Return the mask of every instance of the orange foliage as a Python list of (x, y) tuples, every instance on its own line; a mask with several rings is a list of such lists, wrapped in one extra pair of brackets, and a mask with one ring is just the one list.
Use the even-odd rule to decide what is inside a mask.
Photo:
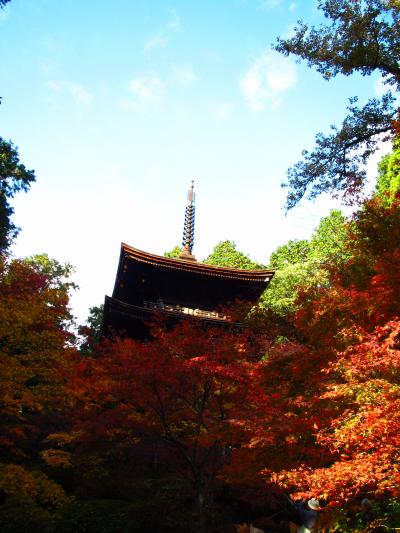
[(60, 289), (50, 287), (45, 277), (23, 261), (16, 260), (10, 261), (1, 256), (0, 261), (0, 373), (2, 377), (0, 384), (1, 419), (0, 430), (0, 445), (5, 454), (21, 456), (32, 453), (33, 441), (42, 436), (47, 417), (54, 416), (55, 399), (60, 397), (62, 406), (62, 389), (64, 381), (61, 370), (67, 359), (69, 351), (67, 345), (68, 335), (63, 326), (63, 322), (68, 316), (68, 294)]
[(400, 303), (400, 198), (389, 207), (384, 207), (379, 200), (370, 200), (356, 216), (349, 238), (348, 246), (353, 258), (349, 263), (331, 271), (331, 284), (330, 288), (316, 289), (305, 301), (297, 316), (297, 325), (307, 340), (308, 346), (283, 345), (273, 352), (265, 367), (268, 374), (279, 364), (284, 375), (274, 372), (279, 391), (283, 392), (281, 419), (290, 421), (286, 428), (285, 446), (288, 451), (286, 464), (265, 461), (264, 475), (267, 480), (278, 483), (297, 497), (319, 496), (336, 506), (359, 495), (372, 494), (376, 497), (387, 495), (398, 496), (400, 476), (400, 321), (397, 315)]

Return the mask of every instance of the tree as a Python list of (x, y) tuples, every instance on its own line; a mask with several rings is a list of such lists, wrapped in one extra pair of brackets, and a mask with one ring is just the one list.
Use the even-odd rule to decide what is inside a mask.
[[(398, 471), (400, 422), (399, 413), (400, 389), (399, 309), (400, 299), (399, 269), (400, 264), (400, 195), (388, 206), (378, 196), (366, 202), (354, 217), (348, 231), (346, 261), (329, 266), (329, 284), (323, 287), (315, 286), (306, 291), (294, 321), (303, 338), (303, 342), (271, 345), (265, 364), (266, 385), (271, 389), (272, 382), (279, 393), (275, 406), (281, 413), (277, 418), (283, 421), (281, 438), (286, 440), (286, 446), (277, 439), (278, 429), (270, 428), (271, 443), (265, 443), (260, 452), (266, 458), (264, 474), (268, 482), (275, 481), (298, 498), (318, 496), (337, 506), (342, 506), (357, 497), (368, 495), (373, 498), (399, 497), (399, 475)], [(285, 449), (286, 463), (277, 460), (281, 455), (278, 447)]]
[(382, 159), (378, 166), (379, 172), (376, 187), (376, 194), (385, 202), (391, 203), (399, 191), (400, 193), (400, 139), (398, 138), (393, 141), (393, 151), (382, 158)]
[(268, 309), (290, 321), (296, 310), (304, 304), (300, 299), (299, 294), (304, 299), (304, 294), (313, 287), (321, 288), (329, 285), (328, 269), (332, 263), (338, 265), (348, 260), (350, 256), (346, 249), (349, 227), (349, 223), (341, 212), (333, 209), (328, 216), (321, 219), (319, 225), (314, 231), (310, 240), (290, 240), (287, 244), (280, 246), (270, 256), (269, 266), (277, 269), (268, 289), (264, 293), (261, 298), (261, 306)]
[(27, 191), (30, 187), (31, 183), (35, 180), (35, 175), (33, 170), (27, 170), (25, 166), (19, 162), (19, 157), (18, 152), (12, 143), (6, 141), (0, 137), (0, 252), (7, 249), (19, 231), (17, 227), (11, 222), (11, 217), (14, 211), (9, 202), (18, 191)]
[(5, 500), (2, 504), (2, 511), (0, 515), (0, 523), (1, 531), (5, 533), (11, 533), (27, 531), (33, 531), (50, 533), (55, 530), (54, 526), (60, 518), (65, 507), (71, 502), (72, 498), (68, 497), (62, 488), (56, 483), (39, 471), (30, 471), (18, 465), (8, 465), (0, 464), (0, 490), (4, 493)]
[(328, 264), (333, 262), (337, 264), (345, 262), (349, 259), (349, 255), (346, 251), (349, 227), (349, 222), (340, 210), (334, 209), (330, 211), (329, 215), (321, 219), (318, 226), (314, 231), (310, 240), (310, 258), (322, 264)]
[(92, 353), (97, 345), (101, 341), (102, 335), (102, 329), (104, 314), (104, 304), (100, 304), (99, 306), (94, 306), (89, 309), (89, 315), (86, 321), (86, 325), (79, 327), (79, 335), (83, 338), (80, 346), (80, 351), (83, 353), (88, 354)]
[(174, 258), (179, 258), (180, 254), (181, 254), (182, 250), (177, 244), (171, 251), (163, 253), (165, 257)]
[(39, 452), (39, 444), (51, 427), (53, 432), (57, 424), (57, 415), (62, 409), (64, 399), (63, 388), (65, 381), (64, 373), (74, 349), (67, 347), (72, 335), (63, 327), (69, 316), (68, 303), (68, 293), (64, 290), (52, 286), (48, 279), (40, 270), (22, 260), (7, 260), (3, 255), (0, 259), (0, 373), (2, 377), (0, 384), (0, 415), (1, 419), (0, 442), (3, 457), (15, 460), (22, 457), (29, 458), (36, 457)]
[(262, 295), (260, 301), (261, 306), (274, 312), (279, 316), (290, 320), (300, 305), (299, 298), (300, 293), (314, 285), (323, 286), (328, 283), (328, 278), (327, 273), (319, 264), (314, 261), (306, 261), (293, 264), (289, 264), (285, 267), (276, 271), (267, 290)]
[[(330, 23), (316, 28), (300, 21), (289, 39), (278, 39), (275, 49), (285, 55), (291, 54), (305, 60), (328, 80), (339, 74), (349, 75), (358, 72), (365, 76), (378, 71), (383, 77), (388, 88), (395, 92), (400, 90), (400, 6), (397, 0), (319, 0), (318, 6)], [(316, 137), (316, 148), (311, 152), (303, 151), (303, 160), (287, 171), (288, 179), (284, 186), (289, 188), (285, 208), (290, 209), (297, 205), (307, 193), (309, 198), (314, 198), (323, 192), (340, 193), (352, 199), (362, 190), (366, 175), (364, 166), (370, 155), (377, 151), (379, 140), (391, 138), (399, 128), (394, 96), (388, 91), (381, 99), (373, 98), (362, 108), (357, 107), (357, 97), (350, 99), (349, 112), (340, 129), (331, 125), (332, 134), (326, 135), (319, 133)]]
[(24, 259), (24, 262), (28, 265), (34, 268), (35, 271), (46, 278), (48, 288), (54, 289), (68, 293), (79, 288), (76, 283), (71, 280), (71, 276), (75, 273), (75, 268), (71, 263), (67, 262), (62, 264), (55, 259), (49, 257), (45, 252), (41, 254), (36, 254)]
[(287, 244), (279, 246), (271, 255), (269, 261), (269, 267), (275, 269), (281, 269), (289, 265), (297, 264), (306, 262), (309, 258), (309, 242), (306, 240), (289, 240)]
[(246, 255), (236, 249), (236, 245), (233, 241), (225, 240), (227, 241), (222, 241), (215, 246), (213, 251), (206, 259), (203, 263), (219, 266), (242, 269), (262, 269), (266, 267), (253, 261)]
[(77, 453), (82, 450), (88, 463), (87, 450), (112, 450), (113, 456), (125, 450), (128, 457), (134, 457), (140, 443), (148, 451), (134, 463), (157, 461), (161, 472), (173, 471), (190, 482), (191, 496), (196, 503), (200, 527), (204, 522), (206, 508), (212, 498), (218, 478), (231, 457), (232, 449), (252, 440), (252, 427), (259, 417), (264, 425), (268, 419), (269, 399), (265, 397), (257, 371), (258, 362), (254, 355), (256, 344), (254, 339), (250, 341), (245, 332), (230, 332), (189, 321), (181, 321), (174, 330), (166, 330), (162, 324), (155, 325), (154, 341), (143, 343), (127, 339), (118, 339), (101, 343), (91, 358), (86, 358), (81, 361), (71, 382), (71, 393), (77, 401), (72, 432)]

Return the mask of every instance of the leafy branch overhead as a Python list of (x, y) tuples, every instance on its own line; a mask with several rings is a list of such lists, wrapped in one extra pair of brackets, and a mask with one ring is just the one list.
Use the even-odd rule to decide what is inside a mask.
[[(287, 56), (291, 54), (307, 61), (308, 66), (313, 67), (328, 80), (338, 74), (350, 75), (357, 72), (364, 76), (377, 72), (381, 74), (387, 87), (394, 93), (400, 91), (400, 3), (394, 0), (320, 0), (318, 6), (330, 23), (315, 27), (299, 21), (292, 38), (278, 39), (275, 49)], [(371, 98), (363, 108), (356, 107), (357, 98), (351, 98), (348, 108), (349, 113), (339, 128), (331, 125), (331, 133), (327, 135), (320, 133), (316, 135), (316, 146), (312, 152), (303, 151), (303, 159), (288, 171), (288, 181), (282, 185), (289, 189), (286, 204), (287, 209), (293, 208), (306, 196), (311, 199), (324, 192), (354, 197), (362, 190), (366, 178), (365, 165), (368, 158), (377, 150), (379, 141), (393, 137), (398, 125), (395, 97), (389, 91), (381, 98)]]
[(9, 202), (9, 199), (13, 198), (17, 192), (29, 190), (31, 184), (35, 179), (35, 175), (33, 170), (27, 170), (25, 166), (20, 163), (18, 151), (11, 142), (6, 141), (0, 137), (0, 251), (5, 250), (9, 245), (18, 232), (18, 228), (13, 224), (10, 218), (14, 211)]

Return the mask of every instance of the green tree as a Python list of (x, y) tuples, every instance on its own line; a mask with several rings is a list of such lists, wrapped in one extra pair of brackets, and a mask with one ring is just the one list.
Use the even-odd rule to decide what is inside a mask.
[(380, 197), (384, 201), (391, 203), (400, 189), (400, 139), (395, 139), (393, 146), (393, 151), (385, 156), (382, 159), (378, 166), (378, 176), (376, 188), (376, 195)]
[(323, 269), (314, 261), (309, 261), (289, 264), (285, 267), (276, 271), (267, 290), (263, 294), (260, 300), (261, 306), (270, 310), (282, 317), (288, 317), (298, 309), (298, 301), (300, 292), (316, 284), (321, 286), (326, 284), (328, 280), (327, 272)]
[(171, 251), (167, 252), (164, 253), (164, 257), (173, 258), (179, 258), (180, 254), (182, 250), (177, 244)]
[(6, 141), (0, 137), (0, 252), (6, 250), (10, 245), (12, 241), (18, 233), (19, 229), (11, 222), (11, 217), (14, 211), (9, 202), (18, 191), (27, 191), (30, 187), (31, 183), (35, 180), (35, 175), (33, 170), (27, 170), (25, 166), (19, 162), (19, 157), (17, 149), (12, 143)]
[(225, 240), (227, 241), (222, 241), (215, 246), (213, 251), (206, 259), (204, 263), (218, 266), (249, 270), (254, 269), (263, 269), (267, 267), (253, 261), (246, 255), (236, 249), (236, 245), (233, 241)]
[(319, 225), (314, 231), (310, 240), (290, 240), (287, 244), (280, 246), (270, 256), (269, 267), (277, 269), (268, 289), (264, 293), (261, 299), (261, 305), (282, 317), (286, 317), (296, 311), (299, 305), (299, 295), (312, 287), (326, 287), (329, 283), (328, 266), (333, 263), (338, 264), (349, 259), (349, 253), (346, 249), (349, 225), (341, 210), (332, 210), (328, 216), (321, 219)]
[(36, 254), (25, 259), (24, 262), (33, 267), (35, 271), (43, 275), (47, 278), (47, 283), (50, 288), (57, 289), (68, 292), (80, 288), (69, 278), (74, 274), (75, 270), (74, 266), (68, 262), (62, 264), (55, 259), (51, 258), (45, 253), (41, 254)]
[[(364, 76), (377, 72), (383, 76), (385, 83), (394, 93), (400, 89), (400, 4), (398, 0), (319, 0), (318, 7), (328, 20), (328, 24), (313, 27), (299, 20), (293, 36), (288, 39), (278, 39), (275, 49), (285, 55), (292, 54), (306, 61), (328, 80), (338, 74), (349, 75), (358, 72)], [(377, 149), (383, 134), (387, 140), (399, 131), (399, 121), (396, 117), (395, 98), (389, 91), (379, 99), (373, 98), (362, 108), (357, 107), (357, 98), (350, 98), (349, 113), (339, 128), (331, 125), (331, 134), (325, 135), (318, 133), (316, 137), (316, 146), (312, 152), (303, 151), (303, 159), (287, 171), (287, 182), (282, 185), (289, 189), (285, 208), (290, 209), (297, 205), (306, 194), (308, 198), (314, 198), (323, 192), (338, 193), (351, 198), (362, 190), (366, 178), (365, 163)]]
[(270, 256), (269, 265), (270, 268), (281, 269), (286, 267), (286, 266), (305, 262), (309, 260), (310, 246), (309, 240), (289, 240), (287, 244), (279, 246)]
[(86, 354), (91, 354), (100, 341), (102, 336), (102, 329), (104, 314), (104, 304), (100, 304), (99, 306), (94, 306), (89, 309), (89, 315), (86, 321), (86, 325), (79, 327), (79, 334), (82, 338), (80, 349), (81, 353)]
[(318, 226), (312, 235), (310, 242), (310, 258), (315, 261), (321, 264), (328, 263), (335, 261), (335, 263), (346, 260), (344, 256), (348, 259), (348, 254), (346, 251), (346, 241), (348, 237), (348, 222), (346, 218), (340, 210), (333, 209), (328, 216), (322, 218)]

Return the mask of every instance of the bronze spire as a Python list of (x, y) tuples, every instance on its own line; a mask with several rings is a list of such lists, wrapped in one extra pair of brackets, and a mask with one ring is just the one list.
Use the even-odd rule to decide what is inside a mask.
[(179, 257), (182, 259), (196, 261), (195, 257), (192, 254), (194, 239), (195, 206), (194, 203), (195, 198), (194, 189), (194, 180), (191, 181), (191, 186), (188, 192), (188, 204), (185, 211), (185, 217), (183, 234), (182, 249), (181, 253)]

